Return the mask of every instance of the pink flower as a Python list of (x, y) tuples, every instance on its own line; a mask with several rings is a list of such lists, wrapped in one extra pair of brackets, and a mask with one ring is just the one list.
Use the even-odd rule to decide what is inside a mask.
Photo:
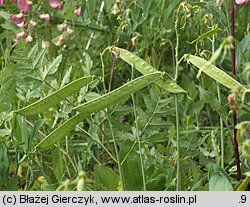
[(236, 0), (236, 4), (242, 5), (247, 3), (249, 0)]
[(17, 4), (19, 9), (21, 10), (19, 11), (25, 11), (23, 12), (30, 11), (32, 4), (33, 4), (32, 1), (28, 0), (17, 0)]
[(4, 2), (4, 0), (0, 0), (0, 4), (1, 6)]
[(78, 7), (74, 9), (74, 14), (79, 17), (82, 15), (81, 8), (82, 7)]
[(24, 26), (25, 22), (25, 20), (26, 20), (24, 15), (23, 12), (18, 13), (20, 14), (12, 15), (10, 16), (10, 20), (19, 27), (20, 27)]
[(59, 1), (61, 0), (50, 0), (49, 2), (50, 6), (54, 9), (59, 10), (63, 8), (63, 4)]

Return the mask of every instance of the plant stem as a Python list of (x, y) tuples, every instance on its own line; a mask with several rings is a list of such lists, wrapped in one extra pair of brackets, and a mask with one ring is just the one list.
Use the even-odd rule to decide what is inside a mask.
[[(224, 131), (223, 120), (221, 116), (220, 118), (220, 127), (221, 143), (221, 168), (225, 169), (224, 168), (224, 139), (225, 141), (224, 136)], [(217, 84), (217, 88), (218, 100), (221, 105), (221, 95), (220, 88), (219, 84)]]
[[(220, 127), (221, 143), (221, 168), (225, 169), (224, 168), (224, 139), (225, 141), (224, 136), (224, 131), (223, 120), (221, 116), (220, 118)], [(221, 104), (222, 100), (221, 102), (221, 95), (220, 86), (218, 82), (217, 83), (217, 94), (219, 103)], [(212, 40), (212, 54), (216, 53), (215, 52), (215, 36), (213, 33)]]
[[(237, 114), (234, 110), (233, 114), (233, 118), (234, 134), (234, 148), (236, 161), (237, 169), (237, 180), (240, 181), (241, 179), (241, 170), (240, 163), (239, 152), (237, 138), (237, 131), (236, 127), (237, 123)], [(234, 0), (232, 0), (231, 17), (231, 31), (233, 38), (232, 56), (232, 72), (235, 76), (236, 75), (235, 58), (236, 60), (235, 51), (235, 17), (234, 4)]]
[(135, 120), (136, 132), (136, 136), (138, 144), (139, 150), (140, 159), (141, 169), (142, 176), (143, 186), (143, 191), (146, 191), (146, 182), (144, 168), (143, 158), (143, 154), (140, 137), (139, 134), (139, 132), (137, 120), (138, 120), (137, 115), (135, 103), (134, 96), (132, 93), (132, 99), (134, 111)]
[[(135, 122), (136, 132), (136, 136), (138, 144), (139, 150), (140, 159), (141, 169), (143, 185), (143, 191), (146, 191), (146, 181), (144, 167), (143, 156), (142, 152), (143, 154), (141, 143), (139, 132), (138, 124), (138, 120), (137, 116), (136, 107), (135, 103), (134, 94), (131, 94), (133, 106)], [(134, 65), (132, 68), (132, 72), (131, 79), (135, 78), (134, 77)]]
[(120, 179), (123, 191), (124, 190), (126, 190), (125, 187), (124, 177), (123, 175), (122, 166), (121, 164), (118, 150), (115, 138), (113, 131), (113, 127), (111, 122), (108, 116), (107, 115), (107, 119), (109, 123), (111, 134), (113, 141), (115, 151), (116, 157), (118, 168)]
[[(180, 165), (180, 143), (179, 126), (179, 117), (178, 100), (178, 96), (179, 95), (175, 94), (175, 99), (176, 125), (176, 133), (177, 151), (177, 158), (176, 164), (177, 162), (176, 176), (177, 182), (176, 186), (176, 190), (179, 191), (181, 190), (181, 182)], [(181, 4), (179, 6), (176, 13), (175, 29), (176, 37), (175, 57), (175, 82), (177, 82), (179, 67), (178, 55), (179, 45), (179, 39), (178, 22), (178, 16)]]

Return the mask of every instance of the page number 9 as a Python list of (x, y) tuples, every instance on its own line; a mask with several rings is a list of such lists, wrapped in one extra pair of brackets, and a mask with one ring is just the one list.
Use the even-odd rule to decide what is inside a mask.
[(241, 195), (241, 199), (240, 203), (246, 203), (246, 195)]

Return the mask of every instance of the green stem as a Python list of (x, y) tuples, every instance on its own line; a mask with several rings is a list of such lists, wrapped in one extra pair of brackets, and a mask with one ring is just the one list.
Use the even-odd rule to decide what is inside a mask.
[(119, 154), (116, 142), (113, 131), (112, 127), (113, 128), (112, 124), (108, 116), (107, 115), (107, 119), (109, 123), (111, 134), (111, 135), (113, 142), (116, 155), (116, 157), (118, 168), (120, 179), (122, 185), (122, 189), (125, 190), (126, 190), (125, 187), (124, 182), (124, 178), (121, 165)]
[(177, 182), (176, 190), (179, 191), (181, 190), (181, 181), (180, 164), (180, 143), (179, 126), (179, 117), (178, 100), (178, 96), (176, 93), (175, 97), (175, 101), (176, 117), (176, 132), (177, 148), (177, 170), (176, 174)]
[[(224, 139), (225, 141), (224, 136), (224, 131), (223, 120), (221, 116), (220, 118), (220, 127), (221, 143), (221, 168), (225, 169), (224, 168)], [(220, 104), (222, 103), (221, 98), (220, 86), (218, 82), (217, 83), (217, 92), (218, 100)], [(215, 35), (213, 35), (212, 38), (212, 56), (215, 52)]]
[[(181, 190), (181, 181), (180, 164), (180, 143), (179, 126), (179, 115), (178, 100), (178, 96), (179, 95), (175, 94), (175, 100), (176, 118), (176, 133), (177, 151), (177, 166), (176, 177), (177, 181), (176, 190), (179, 191)], [(176, 13), (175, 29), (176, 39), (175, 56), (175, 61), (176, 65), (175, 70), (175, 82), (177, 82), (178, 75), (179, 69), (179, 62), (178, 58), (179, 54), (178, 55), (179, 45), (179, 39), (178, 22), (178, 16), (181, 5), (180, 3)]]
[(136, 136), (138, 144), (140, 157), (141, 170), (143, 183), (143, 191), (146, 191), (146, 182), (144, 168), (143, 159), (142, 150), (141, 141), (140, 139), (138, 126), (137, 119), (136, 107), (135, 103), (134, 96), (132, 93), (131, 97), (132, 95), (132, 99), (134, 111), (135, 120), (136, 132)]
[[(143, 191), (146, 191), (146, 182), (144, 168), (143, 157), (142, 153), (142, 149), (140, 137), (139, 132), (138, 124), (137, 120), (138, 120), (137, 116), (136, 107), (135, 103), (134, 94), (131, 95), (132, 99), (133, 107), (135, 119), (136, 132), (136, 136), (138, 144), (140, 157), (141, 171), (142, 175), (143, 187)], [(131, 79), (133, 79), (134, 75), (134, 67), (132, 67), (132, 72)]]

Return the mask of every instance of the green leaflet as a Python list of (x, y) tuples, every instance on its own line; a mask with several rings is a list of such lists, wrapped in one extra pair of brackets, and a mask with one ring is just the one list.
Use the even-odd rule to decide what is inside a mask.
[[(157, 70), (149, 64), (143, 60), (139, 57), (132, 53), (124, 49), (119, 48), (119, 54), (121, 59), (133, 66), (140, 72), (145, 75), (153, 72), (157, 72)], [(155, 83), (162, 88), (169, 92), (174, 93), (187, 93), (187, 92), (175, 83), (175, 82), (165, 78), (163, 80), (163, 78)]]
[(80, 90), (81, 88), (93, 80), (93, 76), (87, 76), (82, 78), (81, 78), (74, 81), (60, 89), (54, 92), (48, 96), (36, 102), (21, 109), (16, 111), (16, 113), (23, 114), (21, 115), (28, 116), (35, 115), (45, 111), (46, 110), (60, 102), (62, 100), (69, 96), (76, 91)]
[(209, 191), (233, 191), (233, 187), (229, 180), (228, 179), (224, 174), (219, 171), (215, 171), (217, 172), (214, 172), (209, 180)]
[(198, 86), (198, 90), (200, 91), (200, 97), (202, 101), (205, 101), (205, 103), (209, 103), (218, 114), (223, 120), (226, 124), (227, 122), (227, 112), (226, 110), (214, 95), (213, 97), (213, 94), (209, 93), (209, 91), (204, 90), (202, 87)]
[(8, 150), (4, 142), (0, 142), (0, 186), (5, 183), (8, 179), (9, 165)]
[(247, 50), (249, 50), (250, 46), (250, 34), (249, 34), (246, 36), (241, 40), (239, 45), (237, 46), (236, 51), (236, 68), (240, 68), (241, 62), (243, 61), (241, 61), (244, 57), (247, 58)]
[(64, 162), (63, 161), (62, 154), (59, 147), (56, 147), (53, 153), (52, 154), (52, 158), (53, 168), (54, 174), (58, 182), (60, 182), (63, 177), (63, 166)]
[(75, 108), (73, 108), (81, 112), (71, 118), (56, 129), (52, 132), (39, 143), (36, 147), (37, 148), (47, 149), (62, 138), (68, 133), (75, 128), (75, 126), (92, 113), (98, 111), (107, 107), (113, 104), (117, 104), (121, 99), (135, 92), (156, 81), (161, 78), (161, 73), (157, 72), (142, 76), (133, 80), (118, 88), (102, 96), (91, 101), (85, 103)]
[(223, 85), (229, 88), (229, 89), (240, 88), (244, 90), (246, 90), (246, 88), (237, 81), (220, 69), (204, 59), (193, 55), (192, 55), (189, 54), (184, 56), (187, 62), (191, 63), (197, 67), (203, 72), (207, 74), (209, 76)]
[(100, 165), (96, 165), (95, 167), (94, 182), (95, 189), (102, 190), (103, 188), (103, 187), (108, 190), (112, 191), (116, 191), (119, 184), (119, 177), (115, 171), (112, 168)]

